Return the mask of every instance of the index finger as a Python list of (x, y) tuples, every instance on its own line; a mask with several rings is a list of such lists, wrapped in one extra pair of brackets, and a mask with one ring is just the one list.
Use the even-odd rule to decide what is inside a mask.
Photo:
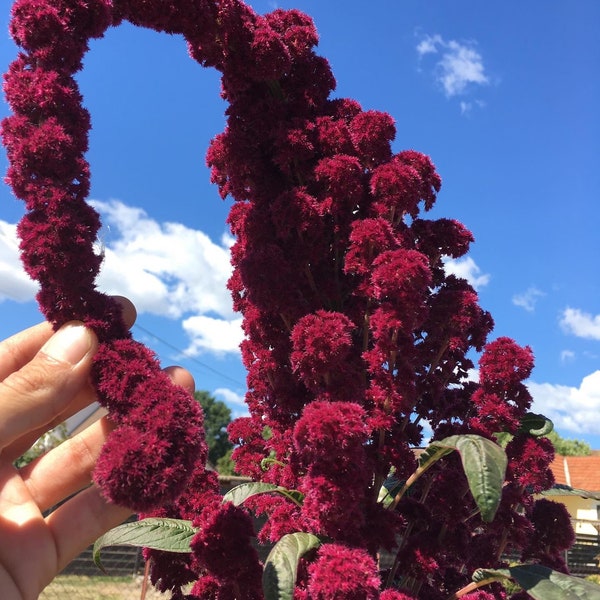
[[(39, 350), (54, 332), (52, 325), (47, 322), (42, 322), (10, 337), (0, 343), (0, 382), (13, 372), (18, 370), (33, 359)], [(131, 327), (134, 323), (137, 315), (135, 307), (129, 299), (121, 296), (112, 296), (121, 306), (123, 319), (127, 327)]]
[(8, 338), (0, 343), (0, 381), (3, 381), (10, 374), (21, 369), (26, 363), (30, 362), (47, 340), (51, 337), (54, 332), (50, 323), (43, 322), (18, 333)]

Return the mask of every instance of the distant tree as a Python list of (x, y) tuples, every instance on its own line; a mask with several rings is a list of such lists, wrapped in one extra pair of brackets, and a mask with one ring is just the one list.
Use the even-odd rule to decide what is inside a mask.
[[(209, 453), (208, 458), (211, 464), (220, 472), (219, 464), (219, 460), (232, 452), (233, 445), (229, 440), (227, 432), (227, 427), (231, 421), (231, 411), (224, 402), (217, 400), (206, 391), (196, 391), (193, 396), (201, 404), (204, 414), (204, 425)], [(226, 462), (221, 461), (224, 468)]]
[(220, 475), (236, 475), (235, 466), (232, 456), (233, 448), (231, 448), (226, 454), (218, 459), (216, 463), (216, 469)]
[[(590, 455), (592, 450), (589, 444), (584, 441), (575, 439), (567, 439), (562, 437), (553, 429), (546, 437), (552, 442), (556, 454), (562, 456), (583, 456)], [(496, 441), (504, 448), (514, 436), (506, 432), (503, 432), (496, 434)]]
[(563, 456), (585, 456), (591, 454), (592, 450), (589, 444), (581, 440), (563, 438), (554, 430), (547, 435), (547, 436), (552, 442), (554, 446), (556, 454)]

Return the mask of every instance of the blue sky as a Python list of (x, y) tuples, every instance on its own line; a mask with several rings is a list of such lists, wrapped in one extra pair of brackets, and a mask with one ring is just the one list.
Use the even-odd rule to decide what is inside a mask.
[[(535, 399), (534, 409), (551, 417), (562, 436), (586, 440), (600, 449), (600, 278), (599, 274), (600, 104), (600, 4), (595, 0), (480, 3), (466, 0), (381, 0), (365, 1), (257, 0), (249, 3), (261, 14), (276, 7), (301, 9), (314, 17), (320, 36), (319, 52), (330, 60), (338, 85), (335, 96), (356, 98), (364, 108), (388, 111), (397, 122), (396, 150), (412, 148), (430, 154), (444, 181), (433, 216), (460, 219), (477, 238), (467, 259), (447, 265), (470, 280), (479, 291), (482, 306), (495, 317), (494, 337), (507, 336), (532, 347), (537, 363), (529, 384)], [(183, 39), (123, 25), (93, 43), (79, 80), (93, 123), (88, 156), (92, 171), (91, 197), (104, 219), (100, 240), (107, 257), (99, 282), (101, 289), (130, 296), (140, 312), (134, 336), (152, 346), (164, 364), (180, 363), (194, 374), (198, 389), (206, 389), (227, 402), (235, 414), (242, 414), (245, 374), (237, 349), (241, 333), (225, 285), (229, 273), (228, 246), (231, 242), (224, 222), (229, 208), (210, 183), (204, 159), (209, 140), (224, 128), (224, 105), (219, 96), (219, 76), (189, 60)], [(24, 209), (3, 182), (0, 187), (0, 336), (4, 337), (41, 319), (33, 298), (36, 287), (23, 275), (18, 260), (14, 228)], [(9, 2), (0, 8), (0, 68), (4, 71), (17, 52), (7, 33)], [(7, 170), (3, 149), (0, 153), (0, 172)], [(7, 104), (1, 103), (0, 116), (8, 114)]]

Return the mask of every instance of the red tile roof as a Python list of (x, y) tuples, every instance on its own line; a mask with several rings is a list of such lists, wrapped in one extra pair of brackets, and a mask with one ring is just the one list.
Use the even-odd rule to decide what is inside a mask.
[(566, 457), (557, 455), (551, 465), (550, 465), (557, 484), (565, 484), (573, 488), (594, 492), (600, 492), (600, 456), (594, 454), (587, 456), (570, 456)]

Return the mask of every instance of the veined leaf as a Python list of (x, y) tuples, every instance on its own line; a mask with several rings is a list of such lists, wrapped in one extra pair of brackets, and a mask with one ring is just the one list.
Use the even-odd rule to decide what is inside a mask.
[(543, 415), (529, 412), (530, 413), (525, 414), (521, 421), (519, 429), (522, 432), (528, 433), (533, 436), (540, 437), (548, 435), (554, 428), (552, 421)]
[(271, 493), (276, 493), (285, 497), (299, 506), (302, 506), (304, 495), (300, 492), (272, 484), (260, 482), (249, 482), (238, 485), (227, 492), (223, 497), (223, 502), (229, 501), (238, 506), (242, 504), (249, 498), (258, 494)]
[(600, 585), (582, 579), (567, 575), (538, 564), (531, 564), (527, 565), (518, 565), (504, 569), (492, 570), (480, 569), (474, 573), (473, 578), (475, 582), (493, 578), (501, 578), (512, 579), (528, 593), (534, 600), (600, 600)]
[(310, 551), (319, 547), (322, 543), (317, 536), (308, 533), (298, 532), (284, 535), (271, 550), (265, 562), (263, 574), (263, 591), (265, 600), (292, 600), (296, 579), (299, 559)]
[(500, 501), (507, 463), (507, 458), (503, 449), (492, 441), (477, 435), (466, 434), (453, 436), (432, 443), (423, 454), (420, 459), (420, 470), (425, 470), (442, 457), (455, 450), (459, 453), (468, 482), (470, 490), (480, 511), (482, 519), (487, 522), (493, 520)]
[(191, 551), (190, 542), (199, 529), (192, 527), (191, 521), (163, 518), (147, 518), (136, 522), (126, 523), (114, 528), (96, 540), (93, 549), (93, 559), (96, 566), (103, 570), (100, 558), (101, 549), (108, 546), (128, 546), (145, 547), (153, 549), (179, 553), (187, 553)]

